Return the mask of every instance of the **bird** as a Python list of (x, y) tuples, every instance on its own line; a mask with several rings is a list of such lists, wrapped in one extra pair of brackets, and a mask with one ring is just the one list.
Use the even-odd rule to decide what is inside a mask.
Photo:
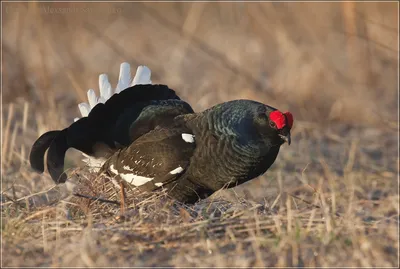
[[(62, 130), (49, 131), (38, 138), (32, 147), (30, 158), (31, 166), (40, 173), (44, 171), (44, 155), (47, 149), (47, 166), (52, 179), (57, 183), (64, 183), (67, 179), (63, 166), (66, 150), (71, 147), (78, 149), (88, 158), (97, 162), (95, 171), (101, 174), (106, 174), (121, 184), (121, 198), (126, 184), (145, 192), (165, 189), (169, 196), (180, 202), (192, 204), (211, 195), (222, 188), (230, 188), (244, 183), (266, 172), (275, 161), (281, 147), (286, 141), (290, 146), (293, 115), (289, 112), (283, 112), (271, 106), (252, 100), (240, 99), (222, 103), (200, 112), (195, 112), (189, 103), (180, 99), (174, 90), (163, 84), (152, 84), (149, 75), (150, 71), (143, 67), (147, 78), (141, 83), (135, 84), (128, 79), (121, 79), (121, 73), (128, 77), (127, 66), (125, 62), (120, 71), (120, 80), (114, 93), (105, 81), (105, 77), (100, 78), (100, 98), (96, 97), (93, 90), (88, 91), (89, 104), (78, 104), (83, 117), (75, 119), (74, 123)], [(108, 91), (101, 88), (105, 83)]]
[(230, 188), (244, 183), (266, 172), (275, 161), (283, 143), (291, 143), (291, 129), (293, 125), (293, 115), (289, 112), (282, 112), (275, 108), (255, 101), (242, 99), (226, 102), (219, 104), (199, 113), (183, 114), (175, 117), (169, 126), (158, 126), (140, 137), (128, 146), (115, 152), (104, 164), (100, 171), (127, 183), (135, 188), (148, 192), (165, 188), (169, 196), (180, 202), (192, 204), (211, 195), (222, 188)]

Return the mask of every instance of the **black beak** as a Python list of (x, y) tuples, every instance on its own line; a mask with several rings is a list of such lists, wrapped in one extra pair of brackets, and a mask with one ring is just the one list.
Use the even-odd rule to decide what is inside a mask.
[(289, 146), (291, 143), (291, 137), (289, 132), (287, 135), (278, 135), (282, 138), (281, 139), (288, 143)]

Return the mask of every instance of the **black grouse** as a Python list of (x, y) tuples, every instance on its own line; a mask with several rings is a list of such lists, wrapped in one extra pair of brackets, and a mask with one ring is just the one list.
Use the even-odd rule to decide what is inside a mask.
[(273, 107), (250, 100), (236, 100), (217, 105), (200, 113), (195, 113), (189, 104), (181, 100), (173, 90), (164, 85), (147, 85), (130, 86), (100, 103), (95, 104), (87, 116), (80, 119), (64, 130), (47, 132), (34, 143), (30, 156), (31, 166), (39, 172), (44, 172), (44, 154), (48, 148), (47, 165), (50, 174), (56, 183), (65, 182), (67, 178), (64, 172), (64, 159), (67, 149), (73, 147), (88, 155), (103, 159), (100, 172), (105, 172), (121, 181), (132, 185), (144, 191), (150, 191), (165, 188), (170, 196), (182, 202), (193, 203), (224, 187), (228, 188), (241, 184), (266, 172), (276, 159), (281, 145), (285, 142), (290, 143), (290, 133), (293, 123), (293, 115), (289, 112), (283, 113)]

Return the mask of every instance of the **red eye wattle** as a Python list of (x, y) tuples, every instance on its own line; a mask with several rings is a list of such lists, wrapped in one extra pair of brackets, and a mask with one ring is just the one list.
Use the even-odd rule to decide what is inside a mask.
[(273, 122), (276, 126), (278, 130), (284, 128), (287, 124), (290, 129), (291, 129), (293, 125), (293, 115), (289, 112), (287, 112), (283, 113), (278, 110), (274, 110), (276, 111), (272, 111), (269, 116), (272, 123)]
[(287, 123), (290, 129), (292, 128), (293, 124), (294, 121), (293, 116), (290, 112), (284, 112), (286, 113), (282, 113), (286, 116), (287, 122)]
[(274, 110), (276, 111), (272, 111), (269, 116), (271, 121), (271, 122), (275, 123), (276, 126), (278, 130), (283, 128), (285, 125), (285, 118), (283, 114), (278, 110)]

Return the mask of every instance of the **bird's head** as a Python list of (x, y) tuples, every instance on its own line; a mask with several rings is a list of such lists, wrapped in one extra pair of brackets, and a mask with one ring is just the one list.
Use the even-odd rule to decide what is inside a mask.
[(257, 118), (256, 116), (257, 129), (261, 133), (262, 137), (267, 138), (271, 140), (273, 144), (278, 144), (280, 145), (286, 142), (290, 145), (291, 141), (291, 131), (293, 124), (293, 115), (289, 112), (282, 112), (274, 108), (267, 106), (263, 106), (259, 111)]
[(293, 115), (289, 112), (282, 112), (275, 108), (259, 102), (251, 100), (242, 99), (230, 101), (217, 105), (203, 112), (207, 115), (210, 120), (220, 119), (219, 123), (213, 127), (216, 128), (221, 132), (229, 130), (230, 133), (235, 133), (242, 144), (261, 140), (266, 147), (278, 145), (279, 146), (286, 142), (290, 145), (291, 141), (291, 131), (293, 124)]

